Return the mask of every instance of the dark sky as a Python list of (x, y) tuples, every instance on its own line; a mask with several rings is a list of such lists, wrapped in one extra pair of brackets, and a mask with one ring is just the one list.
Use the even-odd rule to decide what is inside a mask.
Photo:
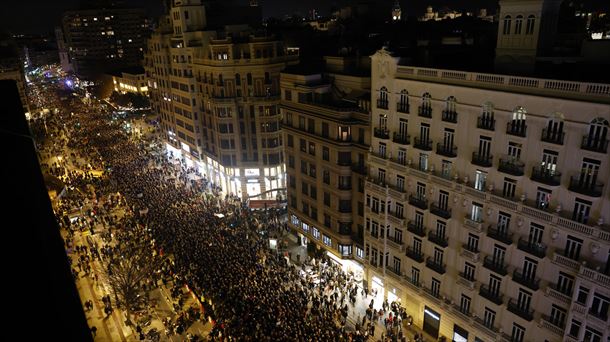
[[(0, 29), (14, 33), (39, 33), (52, 32), (54, 26), (58, 24), (63, 11), (76, 8), (82, 0), (9, 0), (3, 4), (9, 8), (0, 12)], [(315, 8), (323, 15), (328, 14), (331, 5), (335, 4), (339, 6), (357, 2), (357, 0), (259, 0), (263, 8), (264, 17), (274, 16), (280, 17), (286, 14), (298, 12), (304, 15), (310, 9)], [(494, 12), (499, 0), (400, 0), (404, 12), (408, 15), (420, 15), (428, 4), (437, 8), (445, 6), (455, 9), (474, 9), (482, 7), (490, 8), (490, 12)], [(123, 0), (127, 4), (145, 8), (151, 17), (157, 17), (162, 11), (162, 0)], [(390, 7), (394, 0), (372, 0), (377, 5)], [(246, 4), (249, 0), (228, 0)]]

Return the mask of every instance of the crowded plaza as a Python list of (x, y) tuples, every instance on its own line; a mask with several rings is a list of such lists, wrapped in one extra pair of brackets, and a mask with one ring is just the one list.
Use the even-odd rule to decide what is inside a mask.
[[(52, 197), (55, 213), (61, 228), (75, 281), (87, 280), (91, 288), (86, 297), (81, 294), (84, 310), (89, 313), (92, 334), (100, 340), (134, 340), (287, 341), (412, 341), (413, 332), (407, 333), (410, 319), (398, 302), (374, 303), (376, 297), (330, 259), (306, 257), (302, 262), (296, 262), (276, 248), (270, 248), (269, 239), (286, 235), (287, 228), (281, 212), (264, 211), (255, 215), (249, 208), (247, 200), (226, 192), (198, 170), (165, 149), (154, 120), (141, 115), (117, 119), (110, 104), (93, 101), (82, 101), (80, 96), (67, 96), (61, 86), (48, 86), (44, 91), (45, 106), (57, 108), (43, 117), (31, 117), (30, 124), (36, 141), (43, 172), (61, 185)], [(126, 304), (113, 281), (127, 259), (136, 257), (143, 260), (148, 273), (137, 280), (133, 287), (137, 299)], [(150, 254), (144, 258), (134, 255), (134, 251)], [(107, 322), (114, 322), (115, 327), (107, 328)]]

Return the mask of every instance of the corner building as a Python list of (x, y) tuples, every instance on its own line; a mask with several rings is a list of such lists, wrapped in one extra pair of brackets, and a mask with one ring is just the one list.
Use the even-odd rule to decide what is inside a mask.
[(368, 60), (364, 72), (357, 67), (363, 61), (349, 57), (325, 57), (326, 66), (324, 70), (310, 71), (295, 69), (286, 70), (281, 76), (282, 99), (281, 108), (283, 120), (284, 149), (286, 158), (289, 226), (298, 237), (303, 246), (312, 243), (342, 267), (344, 271), (353, 273), (357, 281), (363, 279), (364, 269), (362, 264), (364, 220), (364, 187), (366, 167), (366, 157), (370, 143), (369, 122), (370, 118), (370, 80)]
[(229, 25), (221, 27), (211, 27), (207, 25), (205, 6), (198, 0), (174, 1), (168, 15), (162, 18), (158, 29), (152, 34), (145, 57), (145, 66), (152, 106), (160, 114), (162, 131), (168, 150), (191, 165), (198, 166), (205, 175), (226, 191), (244, 197), (275, 198), (279, 190), (285, 188), (279, 106), (279, 83), (280, 71), (287, 65), (298, 63), (298, 56), (288, 54), (282, 42), (271, 36), (262, 35), (245, 25)]
[(365, 256), (368, 288), (378, 290), (378, 305), (384, 298), (401, 301), (416, 324), (433, 336), (444, 336), (460, 341), (607, 341), (609, 337), (610, 275), (610, 207), (608, 141), (610, 114), (610, 85), (509, 76), (406, 66), (385, 49), (372, 56), (372, 86), (371, 151), (368, 155), (368, 178), (365, 187)]

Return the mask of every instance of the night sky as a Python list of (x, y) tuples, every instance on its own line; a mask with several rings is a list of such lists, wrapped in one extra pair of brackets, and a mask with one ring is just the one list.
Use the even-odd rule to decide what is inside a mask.
[[(12, 33), (51, 33), (55, 25), (59, 24), (61, 15), (65, 10), (74, 9), (84, 0), (12, 0), (4, 5), (10, 7), (0, 13), (0, 29)], [(312, 8), (316, 8), (321, 15), (329, 14), (330, 8), (333, 4), (340, 6), (357, 2), (357, 0), (258, 0), (263, 8), (263, 16), (268, 17), (272, 16), (281, 17), (286, 14), (298, 13), (304, 15)], [(482, 7), (488, 8), (490, 12), (494, 12), (499, 0), (400, 0), (401, 5), (406, 15), (421, 15), (428, 3), (437, 8), (445, 6), (457, 9), (465, 8), (470, 10)], [(124, 0), (124, 3), (138, 7), (145, 8), (150, 17), (157, 17), (163, 12), (163, 0)], [(390, 8), (394, 0), (374, 0), (375, 3), (382, 4)], [(247, 4), (249, 0), (222, 0), (223, 2), (232, 1), (243, 4)]]

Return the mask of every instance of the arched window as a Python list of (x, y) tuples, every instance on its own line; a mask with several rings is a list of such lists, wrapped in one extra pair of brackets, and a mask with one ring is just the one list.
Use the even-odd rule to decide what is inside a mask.
[(515, 34), (521, 34), (523, 22), (523, 17), (522, 15), (518, 15), (516, 18), (515, 27)]
[(493, 131), (495, 129), (494, 108), (494, 104), (488, 101), (484, 103), (483, 102), (481, 116), (478, 118), (477, 127), (482, 129), (491, 130)]
[(400, 93), (400, 100), (397, 107), (397, 111), (405, 113), (409, 113), (409, 102), (408, 93), (404, 88)]
[(511, 24), (511, 17), (512, 16), (508, 15), (504, 17), (503, 24), (503, 34), (505, 35), (510, 34)]
[(563, 145), (563, 142), (565, 134), (563, 131), (564, 125), (564, 114), (557, 112), (550, 114), (547, 124), (547, 127), (543, 129), (542, 134), (542, 141), (548, 142), (556, 144)]
[(526, 33), (527, 35), (531, 35), (534, 33), (535, 21), (535, 16), (533, 15), (529, 15), (527, 19), (526, 28)]
[(446, 101), (446, 107), (444, 111), (442, 113), (442, 120), (448, 122), (457, 123), (456, 100), (457, 99), (453, 96), (449, 96)]
[(587, 135), (583, 139), (581, 147), (585, 149), (605, 153), (607, 152), (609, 123), (607, 119), (601, 118), (597, 118), (592, 120), (589, 126), (589, 130)]
[(388, 107), (388, 92), (386, 87), (382, 87), (379, 92), (379, 97), (377, 107), (380, 108), (387, 109)]
[(523, 107), (519, 106), (513, 110), (512, 120), (507, 123), (507, 134), (510, 134), (525, 137), (526, 133), (526, 115), (527, 111)]
[(446, 111), (449, 112), (455, 112), (456, 110), (456, 98), (453, 96), (449, 96), (446, 101)]
[(431, 95), (427, 92), (422, 95), (422, 100), (421, 105), (419, 109), (419, 116), (431, 118), (432, 114), (431, 97)]

